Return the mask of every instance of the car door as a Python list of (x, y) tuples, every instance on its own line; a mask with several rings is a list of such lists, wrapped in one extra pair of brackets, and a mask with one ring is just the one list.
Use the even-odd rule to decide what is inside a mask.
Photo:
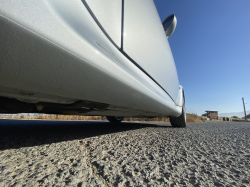
[(94, 19), (98, 23), (102, 30), (114, 45), (133, 63), (165, 91), (167, 92), (174, 101), (177, 99), (179, 87), (179, 81), (174, 61), (170, 47), (157, 11), (153, 1), (154, 0), (82, 0), (87, 8), (88, 8), (93, 15)]
[(179, 82), (175, 64), (171, 50), (161, 22), (158, 13), (154, 4), (153, 0), (125, 0), (124, 3), (123, 42), (123, 49), (126, 54), (144, 71), (160, 86), (171, 96), (174, 101), (178, 95), (179, 86)]
[(121, 48), (121, 34), (122, 6), (122, 0), (83, 0), (83, 1), (87, 7), (88, 8), (89, 8), (94, 15), (96, 19), (95, 21), (100, 23), (98, 25), (102, 27), (102, 31), (105, 32), (106, 36), (110, 39), (117, 48)]

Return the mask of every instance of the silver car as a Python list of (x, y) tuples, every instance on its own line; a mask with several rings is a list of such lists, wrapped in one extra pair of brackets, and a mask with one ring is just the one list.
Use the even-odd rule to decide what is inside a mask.
[(72, 115), (105, 116), (112, 122), (120, 122), (125, 117), (160, 117), (169, 116), (173, 127), (186, 127), (186, 121), (184, 91), (179, 82), (174, 59), (167, 38), (174, 32), (177, 21), (174, 15), (170, 15), (162, 24), (153, 0), (49, 0), (0, 0), (0, 39), (1, 43), (0, 58), (0, 113), (39, 113)]

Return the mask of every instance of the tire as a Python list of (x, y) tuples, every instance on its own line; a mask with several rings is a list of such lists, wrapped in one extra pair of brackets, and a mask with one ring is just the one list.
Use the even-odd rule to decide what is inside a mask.
[(186, 126), (186, 115), (185, 104), (185, 100), (184, 91), (183, 94), (183, 99), (182, 114), (178, 117), (170, 117), (170, 122), (173, 128), (174, 127), (181, 128), (185, 128)]
[(107, 120), (112, 123), (120, 123), (124, 118), (125, 117), (121, 117), (115, 116), (116, 117), (110, 116), (106, 116)]

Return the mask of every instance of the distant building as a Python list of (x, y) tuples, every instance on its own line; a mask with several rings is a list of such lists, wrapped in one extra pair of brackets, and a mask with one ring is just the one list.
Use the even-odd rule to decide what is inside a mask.
[(218, 120), (218, 111), (205, 111), (207, 114), (207, 118), (209, 118), (211, 120)]

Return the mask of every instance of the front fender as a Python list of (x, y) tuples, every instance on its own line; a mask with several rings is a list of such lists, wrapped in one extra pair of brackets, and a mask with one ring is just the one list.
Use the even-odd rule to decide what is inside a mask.
[(183, 96), (184, 92), (183, 88), (180, 84), (179, 87), (178, 96), (175, 102), (177, 106), (182, 107), (185, 102), (184, 95)]
[(183, 103), (184, 105), (185, 102), (184, 89), (183, 88), (180, 84), (179, 87), (178, 96), (175, 102), (176, 106), (177, 106), (177, 110), (180, 111), (180, 116), (182, 112)]

